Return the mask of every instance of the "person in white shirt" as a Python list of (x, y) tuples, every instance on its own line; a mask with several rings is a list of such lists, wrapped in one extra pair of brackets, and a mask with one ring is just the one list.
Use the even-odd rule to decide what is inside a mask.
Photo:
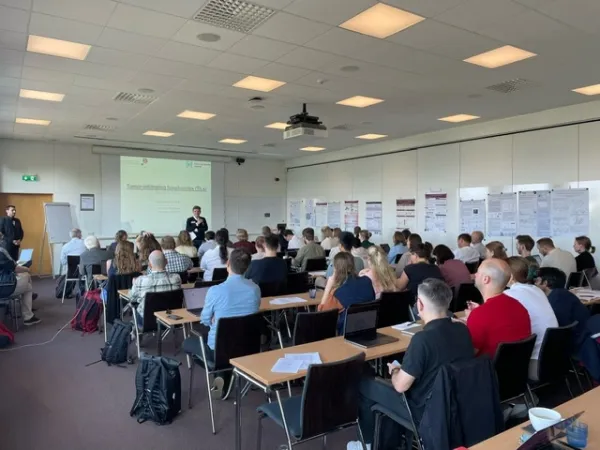
[(82, 237), (81, 230), (77, 228), (75, 228), (70, 231), (71, 240), (62, 246), (60, 258), (61, 265), (66, 266), (67, 264), (67, 256), (78, 256), (82, 254), (87, 249), (84, 242), (81, 237)]
[(285, 237), (288, 242), (288, 250), (297, 250), (301, 248), (305, 245), (304, 240), (300, 237), (295, 236), (292, 230), (286, 230), (284, 234)]
[(472, 239), (470, 235), (466, 233), (458, 235), (457, 244), (458, 248), (454, 251), (455, 259), (462, 261), (464, 263), (474, 263), (480, 261), (480, 255), (479, 251), (471, 246)]
[(484, 236), (483, 232), (479, 231), (473, 231), (471, 234), (472, 243), (471, 241), (471, 247), (475, 249), (479, 252), (480, 259), (485, 259), (486, 257), (486, 248), (484, 244), (481, 242), (484, 240)]
[(255, 243), (256, 250), (257, 252), (251, 256), (251, 260), (253, 261), (255, 260), (259, 260), (264, 258), (266, 254), (265, 243), (265, 237), (261, 235), (256, 238)]
[(505, 294), (518, 300), (528, 311), (531, 323), (531, 332), (537, 335), (529, 366), (529, 379), (538, 380), (537, 374), (538, 370), (538, 360), (541, 346), (547, 329), (549, 328), (558, 327), (558, 322), (554, 312), (544, 292), (539, 288), (531, 284), (527, 284), (529, 269), (529, 264), (523, 257), (514, 256), (507, 259), (511, 272), (511, 277), (508, 284), (509, 289), (505, 291)]
[(577, 267), (575, 258), (571, 253), (555, 247), (551, 238), (542, 238), (537, 241), (538, 249), (543, 258), (540, 267), (554, 267), (559, 269), (565, 273), (567, 279), (572, 272), (577, 272)]
[(198, 256), (201, 260), (203, 256), (207, 251), (214, 249), (217, 245), (215, 241), (215, 233), (212, 231), (208, 231), (205, 233), (205, 237), (206, 241), (202, 243), (198, 249)]
[(229, 239), (229, 235), (227, 229), (219, 229), (215, 236), (215, 247), (205, 252), (201, 260), (200, 267), (204, 270), (203, 281), (212, 281), (214, 269), (219, 268), (226, 268), (229, 256), (234, 249), (226, 246)]
[[(333, 232), (331, 228), (328, 226), (326, 226), (321, 228), (322, 239), (320, 244), (323, 249), (326, 250), (331, 250), (334, 246), (333, 236)], [(339, 246), (339, 242), (338, 240), (338, 244)]]

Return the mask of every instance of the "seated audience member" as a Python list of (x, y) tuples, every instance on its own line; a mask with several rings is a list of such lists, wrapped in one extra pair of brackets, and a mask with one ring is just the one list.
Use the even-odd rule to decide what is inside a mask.
[(228, 239), (226, 245), (228, 248), (233, 249), (233, 243), (229, 238), (229, 234), (230, 236), (229, 230), (226, 228), (222, 228), (221, 230), (227, 233)]
[(352, 249), (351, 253), (353, 256), (361, 258), (365, 267), (368, 267), (368, 252), (366, 248), (362, 246), (362, 245), (359, 239), (354, 238), (352, 242)]
[(205, 236), (206, 241), (202, 243), (198, 249), (198, 257), (201, 259), (206, 252), (213, 249), (217, 246), (215, 239), (215, 232), (211, 231), (206, 231)]
[(122, 241), (117, 246), (115, 250), (113, 259), (107, 261), (107, 272), (108, 276), (126, 274), (140, 272), (141, 268), (139, 262), (136, 257), (134, 251), (134, 244), (128, 241)]
[(305, 245), (303, 239), (297, 236), (295, 236), (293, 231), (288, 229), (284, 233), (286, 241), (288, 242), (287, 246), (287, 250), (298, 250), (304, 246)]
[(402, 256), (399, 261), (396, 265), (396, 274), (398, 278), (402, 275), (406, 266), (410, 264), (411, 258), (410, 248), (419, 244), (423, 243), (421, 236), (418, 234), (414, 233), (410, 234), (407, 240), (407, 250)]
[[(262, 259), (265, 257), (266, 248), (265, 247), (265, 237), (261, 235), (256, 238), (255, 245), (257, 252), (251, 256), (252, 261)], [(278, 238), (279, 240), (279, 235)]]
[(60, 259), (61, 265), (66, 266), (67, 264), (67, 256), (80, 256), (86, 249), (85, 243), (82, 239), (81, 230), (75, 228), (70, 231), (71, 240), (62, 246)]
[[(378, 379), (372, 375), (365, 376), (360, 383), (359, 425), (367, 445), (373, 443), (375, 424), (374, 414), (371, 410), (373, 405), (379, 404), (389, 409), (410, 423), (412, 416), (417, 424), (421, 422), (426, 403), (440, 369), (446, 365), (474, 358), (475, 352), (469, 332), (465, 326), (447, 317), (447, 311), (453, 296), (451, 290), (443, 281), (435, 279), (427, 279), (419, 286), (416, 305), (419, 314), (425, 324), (422, 331), (413, 335), (400, 367), (389, 362), (388, 367), (392, 382)], [(362, 446), (357, 440), (347, 445), (347, 450), (362, 450)], [(409, 412), (398, 393), (405, 393), (410, 408)]]
[(539, 353), (546, 330), (558, 326), (557, 319), (553, 310), (543, 291), (537, 287), (531, 284), (527, 284), (527, 278), (529, 270), (529, 266), (524, 258), (515, 256), (507, 259), (511, 272), (511, 277), (508, 283), (509, 290), (504, 291), (507, 295), (519, 301), (525, 308), (529, 315), (531, 328), (531, 332), (537, 336), (534, 348), (532, 354), (529, 367), (529, 378), (533, 380), (537, 380)]
[[(332, 257), (333, 249), (330, 254), (329, 263), (326, 274), (326, 278), (332, 277), (334, 268), (333, 263), (334, 257), (341, 252), (345, 252), (352, 253), (353, 247), (353, 243), (355, 239), (352, 233), (348, 232), (342, 232), (340, 238), (340, 243), (334, 256)], [(355, 268), (357, 272), (361, 271), (366, 267), (362, 258), (357, 256), (353, 256)]]
[(506, 260), (508, 257), (503, 243), (499, 241), (492, 241), (486, 245), (486, 259), (490, 259), (494, 258), (499, 259)]
[(299, 250), (296, 256), (292, 261), (292, 265), (298, 268), (302, 271), (305, 271), (308, 259), (317, 258), (325, 258), (325, 252), (322, 247), (314, 242), (314, 232), (313, 228), (305, 228), (302, 233), (305, 245)]
[(280, 283), (284, 286), (287, 282), (288, 268), (286, 261), (282, 258), (277, 257), (277, 252), (279, 244), (278, 235), (272, 234), (264, 238), (263, 236), (265, 248), (264, 258), (252, 261), (250, 267), (245, 275), (247, 279), (251, 279), (255, 284), (266, 283)]
[(382, 292), (392, 292), (397, 291), (396, 284), (396, 275), (395, 271), (388, 262), (385, 252), (378, 246), (373, 245), (368, 250), (369, 269), (364, 269), (359, 272), (359, 276), (365, 276), (371, 279), (376, 298), (379, 299)]
[(540, 267), (555, 267), (563, 271), (567, 277), (572, 273), (577, 271), (577, 265), (574, 257), (571, 253), (555, 247), (551, 238), (542, 238), (537, 241), (537, 245), (539, 252), (543, 257)]
[(332, 261), (335, 256), (340, 250), (342, 231), (341, 229), (336, 227), (333, 231), (335, 245), (331, 248), (329, 255), (329, 260)]
[(175, 250), (178, 253), (186, 256), (190, 258), (198, 257), (198, 249), (193, 244), (190, 234), (186, 230), (182, 230), (179, 234), (177, 240), (178, 244)]
[(390, 249), (388, 256), (388, 262), (391, 264), (395, 264), (395, 260), (398, 255), (402, 255), (407, 251), (406, 242), (404, 236), (400, 231), (396, 231), (393, 236), (393, 245)]
[(280, 250), (279, 251), (283, 252), (287, 251), (288, 246), (288, 242), (286, 238), (285, 237), (285, 230), (286, 232), (285, 224), (278, 224), (277, 226), (279, 242), (279, 246)]
[(119, 230), (115, 235), (115, 241), (111, 243), (107, 250), (112, 253), (113, 253), (113, 255), (116, 250), (117, 245), (121, 242), (129, 240), (128, 239), (128, 233), (124, 230)]
[(111, 257), (108, 251), (100, 249), (100, 244), (98, 240), (95, 236), (89, 236), (85, 238), (84, 243), (87, 249), (80, 256), (80, 274), (88, 276), (88, 282), (92, 276), (92, 265), (104, 265)]
[(472, 338), (474, 347), (479, 354), (486, 354), (493, 359), (499, 344), (505, 342), (515, 342), (531, 336), (531, 321), (526, 308), (515, 299), (503, 293), (511, 276), (511, 271), (505, 260), (493, 258), (484, 260), (479, 267), (475, 277), (475, 285), (481, 293), (484, 301), (482, 305), (470, 302), (466, 311), (467, 325)]
[(458, 236), (457, 243), (458, 248), (454, 251), (455, 259), (462, 261), (464, 263), (474, 263), (479, 261), (480, 257), (479, 251), (471, 246), (471, 237), (468, 233), (463, 233)]
[(339, 246), (339, 241), (342, 231), (340, 228), (336, 227), (331, 231), (332, 235), (331, 242), (331, 249), (335, 248)]
[(423, 244), (411, 245), (410, 253), (411, 257), (411, 263), (405, 267), (404, 271), (400, 278), (396, 280), (396, 285), (398, 290), (402, 291), (406, 289), (410, 291), (416, 298), (418, 287), (425, 279), (432, 279), (445, 280), (438, 266), (429, 263), (431, 254), (428, 248)]
[(445, 281), (450, 287), (457, 287), (463, 284), (468, 284), (472, 283), (471, 275), (465, 263), (454, 258), (454, 255), (451, 249), (445, 245), (437, 245), (433, 251), (433, 255)]
[[(216, 337), (220, 319), (225, 318), (245, 316), (259, 311), (261, 298), (261, 293), (258, 285), (243, 277), (250, 265), (251, 258), (250, 254), (242, 249), (235, 249), (231, 253), (226, 265), (228, 273), (228, 277), (224, 282), (209, 289), (206, 295), (205, 304), (200, 317), (202, 327), (200, 331), (202, 338), (207, 345), (207, 357), (208, 361), (214, 361), (214, 352), (216, 344)], [(218, 394), (222, 392), (225, 380), (217, 376), (213, 383), (213, 388)], [(278, 240), (277, 235), (271, 234), (267, 238), (273, 237)]]
[(595, 248), (592, 244), (591, 240), (586, 236), (580, 236), (575, 238), (573, 249), (579, 255), (575, 257), (576, 263), (576, 268), (578, 272), (582, 271), (596, 268), (595, 261), (593, 255)]
[(375, 244), (369, 241), (371, 234), (368, 230), (362, 230), (360, 231), (359, 236), (360, 241), (363, 248), (367, 249)]
[(333, 242), (333, 232), (329, 226), (326, 226), (321, 228), (321, 233), (322, 237), (320, 245), (325, 250), (331, 250)]
[[(0, 232), (0, 298), (6, 298), (12, 295), (20, 295), (20, 305), (24, 326), (30, 326), (42, 321), (34, 315), (32, 309), (33, 295), (32, 280), (29, 272), (29, 268), (17, 265), (8, 252), (5, 247), (4, 235)], [(12, 314), (18, 314), (14, 310)]]
[(530, 254), (535, 245), (535, 242), (531, 236), (527, 235), (517, 235), (515, 239), (516, 239), (516, 248), (518, 255), (524, 258), (527, 262), (529, 267), (528, 276), (528, 282), (532, 283), (535, 278), (537, 271), (539, 268), (539, 264), (537, 259)]
[(471, 247), (477, 250), (479, 254), (480, 259), (482, 260), (486, 258), (486, 249), (482, 241), (484, 240), (484, 236), (483, 232), (479, 231), (473, 231), (471, 234)]
[(334, 269), (333, 274), (328, 280), (324, 292), (321, 303), (318, 308), (319, 311), (336, 309), (340, 312), (338, 322), (338, 332), (342, 334), (346, 310), (353, 304), (369, 302), (375, 300), (375, 293), (370, 278), (358, 276), (354, 264), (354, 260), (351, 254), (344, 252), (339, 252), (334, 259)]
[(161, 245), (156, 239), (152, 233), (143, 231), (136, 239), (136, 243), (138, 251), (138, 257), (142, 266), (142, 267), (147, 265), (149, 256), (153, 251), (158, 250), (162, 251)]
[(360, 226), (356, 226), (355, 228), (354, 226), (354, 234), (355, 238), (360, 240), (360, 236), (361, 228)]
[(225, 268), (230, 255), (234, 249), (227, 247), (227, 243), (229, 239), (228, 233), (226, 229), (221, 229), (217, 231), (215, 238), (216, 246), (212, 249), (205, 252), (202, 258), (200, 266), (204, 271), (203, 277), (204, 281), (212, 281), (213, 277), (213, 272), (215, 268)]
[(408, 243), (408, 240), (411, 234), (414, 234), (408, 229), (403, 229), (401, 232), (405, 238), (405, 239)]
[(264, 237), (268, 236), (268, 235), (272, 234), (272, 230), (271, 227), (267, 226), (263, 226), (261, 232)]
[[(170, 273), (179, 273), (186, 272), (193, 267), (193, 263), (190, 257), (179, 253), (175, 251), (176, 246), (175, 239), (170, 236), (164, 236), (161, 240), (161, 245), (163, 253), (167, 261), (167, 264), (165, 270)], [(148, 272), (149, 273), (151, 269), (149, 267)]]
[(155, 250), (149, 255), (148, 264), (149, 273), (136, 278), (133, 283), (130, 293), (131, 302), (138, 303), (136, 311), (138, 326), (140, 329), (143, 325), (143, 320), (145, 304), (145, 297), (147, 292), (166, 292), (181, 289), (181, 280), (179, 275), (175, 273), (168, 273), (165, 269), (168, 262), (161, 250)]
[(233, 249), (243, 249), (247, 251), (252, 255), (257, 252), (256, 248), (254, 244), (248, 241), (248, 234), (247, 230), (243, 229), (238, 229), (236, 234), (237, 242), (233, 244)]

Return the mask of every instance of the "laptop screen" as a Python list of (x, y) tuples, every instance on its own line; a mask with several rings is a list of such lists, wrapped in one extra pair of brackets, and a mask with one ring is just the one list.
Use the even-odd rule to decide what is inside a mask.
[(362, 334), (376, 333), (377, 316), (378, 312), (376, 308), (361, 311), (351, 312), (347, 314), (345, 323), (344, 336), (348, 337), (353, 335)]
[(32, 258), (33, 253), (33, 249), (22, 249), (19, 256), (19, 261), (24, 261), (26, 262), (31, 260)]
[(205, 299), (207, 292), (210, 287), (204, 287), (200, 288), (183, 289), (184, 294), (185, 306), (188, 309), (192, 310), (196, 309), (203, 308), (205, 303)]
[(563, 420), (552, 426), (536, 432), (524, 443), (516, 450), (535, 450), (539, 448), (545, 448), (545, 446), (558, 438), (564, 437), (566, 429), (572, 423), (576, 421), (583, 413), (583, 411)]

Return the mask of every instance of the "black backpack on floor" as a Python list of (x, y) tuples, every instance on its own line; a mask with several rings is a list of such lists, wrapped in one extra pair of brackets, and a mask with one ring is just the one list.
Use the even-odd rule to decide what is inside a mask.
[(143, 353), (140, 359), (136, 375), (136, 398), (130, 412), (131, 417), (135, 416), (139, 424), (149, 420), (161, 425), (170, 423), (181, 410), (181, 381), (179, 369), (180, 362), (172, 358), (153, 356)]
[(115, 319), (104, 348), (101, 351), (101, 360), (105, 361), (109, 366), (128, 362), (128, 351), (130, 340), (130, 336), (134, 326), (130, 323), (125, 323), (119, 319)]

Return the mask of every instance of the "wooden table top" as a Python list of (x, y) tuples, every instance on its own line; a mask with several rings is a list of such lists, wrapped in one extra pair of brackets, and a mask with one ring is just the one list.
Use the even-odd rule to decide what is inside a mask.
[(301, 353), (318, 352), (323, 363), (339, 361), (364, 352), (367, 360), (371, 360), (399, 353), (405, 352), (410, 342), (411, 337), (389, 327), (377, 330), (383, 334), (393, 336), (400, 339), (396, 342), (366, 349), (354, 345), (345, 341), (341, 336), (307, 344), (270, 351), (244, 357), (232, 359), (231, 364), (238, 369), (264, 385), (269, 386), (284, 382), (302, 378), (306, 375), (306, 371), (301, 371), (293, 374), (281, 373), (270, 372), (275, 363), (287, 353)]
[[(588, 444), (585, 450), (600, 450), (600, 428), (598, 419), (600, 418), (600, 389), (598, 387), (586, 393), (555, 408), (561, 414), (563, 418), (567, 418), (581, 411), (586, 411), (579, 419), (588, 425)], [(519, 439), (523, 432), (522, 428), (530, 422), (525, 424), (521, 424), (493, 437), (469, 449), (472, 450), (515, 450), (519, 445)]]
[[(317, 294), (315, 299), (311, 299), (308, 293), (296, 294), (284, 295), (268, 297), (263, 297), (261, 300), (260, 311), (273, 311), (285, 309), (319, 305), (321, 301), (324, 292), (318, 289)], [(270, 302), (275, 299), (282, 298), (292, 298), (295, 297), (300, 298), (307, 301), (305, 302), (292, 303), (281, 305), (271, 304)]]
[(588, 292), (591, 290), (588, 288), (573, 288), (575, 289), (571, 289), (571, 292), (577, 296), (584, 305), (590, 305), (598, 303), (600, 303), (600, 297), (596, 297), (582, 296), (581, 294), (586, 293), (584, 292)]
[(93, 275), (93, 279), (97, 281), (104, 281), (108, 280), (108, 276), (107, 275), (97, 274), (95, 275)]
[(160, 321), (168, 326), (182, 325), (188, 323), (195, 323), (200, 321), (200, 319), (197, 315), (190, 313), (187, 309), (184, 308), (180, 309), (171, 310), (170, 314), (182, 317), (182, 319), (178, 320), (173, 320), (167, 317), (168, 315), (166, 311), (155, 312), (154, 315)]

